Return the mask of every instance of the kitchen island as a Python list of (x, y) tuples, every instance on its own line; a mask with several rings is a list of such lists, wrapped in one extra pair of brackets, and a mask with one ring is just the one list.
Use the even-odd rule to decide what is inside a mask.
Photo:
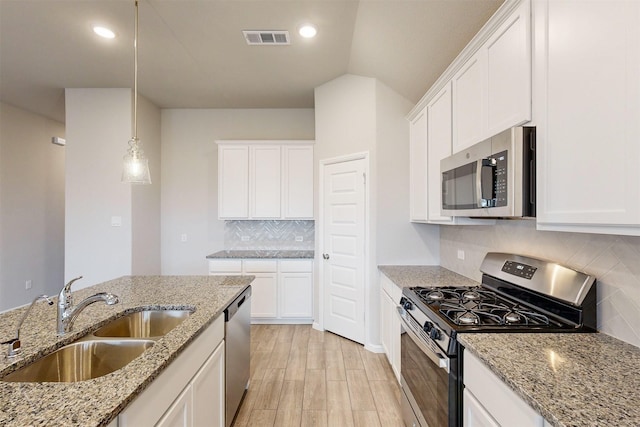
[[(194, 311), (187, 319), (160, 339), (140, 356), (121, 369), (98, 378), (74, 383), (50, 383), (0, 382), (0, 426), (45, 425), (84, 426), (106, 426), (113, 420), (144, 390), (204, 331), (222, 314), (224, 310), (253, 280), (252, 276), (133, 276), (116, 279), (74, 292), (76, 302), (98, 292), (110, 292), (119, 296), (120, 303), (112, 306), (97, 303), (88, 307), (79, 315), (71, 332), (62, 337), (56, 335), (56, 307), (41, 303), (36, 304), (21, 329), (22, 353), (13, 360), (7, 359), (5, 346), (0, 361), (0, 377), (32, 362), (43, 356), (92, 332), (113, 319), (141, 309), (186, 309)], [(17, 324), (27, 307), (23, 307), (0, 314), (0, 337), (3, 341), (14, 337)]]

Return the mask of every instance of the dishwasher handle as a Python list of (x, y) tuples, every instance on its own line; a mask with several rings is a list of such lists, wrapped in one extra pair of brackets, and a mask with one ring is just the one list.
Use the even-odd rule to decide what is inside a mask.
[(228, 322), (240, 309), (245, 303), (250, 300), (251, 292), (251, 285), (246, 290), (233, 301), (224, 311), (225, 318), (225, 322)]

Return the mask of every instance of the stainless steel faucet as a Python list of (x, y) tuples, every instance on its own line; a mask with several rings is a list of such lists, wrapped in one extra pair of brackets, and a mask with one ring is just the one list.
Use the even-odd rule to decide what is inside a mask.
[(113, 305), (119, 302), (118, 296), (110, 293), (103, 292), (92, 295), (88, 297), (73, 307), (73, 298), (71, 292), (71, 285), (76, 281), (82, 278), (83, 275), (72, 280), (65, 285), (59, 293), (57, 309), (57, 332), (60, 336), (72, 330), (73, 324), (77, 316), (89, 305), (99, 301), (103, 301), (108, 305)]
[(8, 344), (7, 357), (12, 358), (18, 355), (21, 351), (20, 330), (24, 322), (31, 310), (35, 303), (41, 299), (45, 299), (49, 305), (53, 305), (53, 301), (49, 297), (45, 295), (40, 295), (35, 297), (33, 301), (23, 315), (18, 325), (16, 332), (16, 337), (8, 341), (3, 342), (2, 344)]

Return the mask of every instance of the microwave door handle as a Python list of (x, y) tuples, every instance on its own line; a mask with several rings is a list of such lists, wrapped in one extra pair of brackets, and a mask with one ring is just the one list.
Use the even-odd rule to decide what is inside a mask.
[(482, 208), (480, 207), (485, 207), (483, 196), (482, 180), (482, 176), (483, 160), (481, 159), (477, 161), (476, 168), (476, 196), (477, 200), (476, 201), (477, 207)]

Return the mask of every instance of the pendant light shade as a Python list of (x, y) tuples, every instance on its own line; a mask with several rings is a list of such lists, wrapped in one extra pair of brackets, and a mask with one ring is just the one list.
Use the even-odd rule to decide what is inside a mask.
[(151, 181), (148, 160), (144, 155), (143, 151), (140, 147), (140, 141), (137, 135), (137, 115), (138, 93), (137, 88), (138, 66), (138, 1), (135, 0), (135, 20), (134, 43), (134, 105), (133, 132), (134, 136), (129, 140), (128, 145), (127, 153), (124, 157), (123, 170), (121, 181), (124, 183), (139, 184), (151, 184)]

